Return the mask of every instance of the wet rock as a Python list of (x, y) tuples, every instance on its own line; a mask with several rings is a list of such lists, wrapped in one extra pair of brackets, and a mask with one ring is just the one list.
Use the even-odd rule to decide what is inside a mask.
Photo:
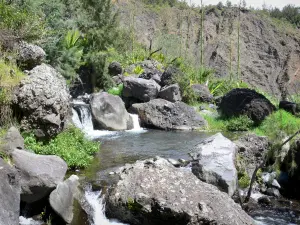
[(18, 225), (19, 223), (20, 205), (20, 190), (19, 177), (16, 170), (12, 167), (5, 163), (5, 161), (0, 158), (0, 202), (1, 200), (0, 209), (0, 224), (7, 225)]
[(192, 172), (201, 180), (207, 183), (217, 186), (220, 190), (225, 192), (232, 196), (237, 188), (237, 172), (235, 166), (235, 159), (237, 148), (235, 144), (228, 139), (224, 137), (221, 133), (217, 133), (217, 134), (202, 141), (193, 148), (190, 154), (193, 160), (192, 165)]
[(35, 202), (45, 197), (50, 194), (63, 179), (66, 173), (67, 169), (67, 165), (61, 158), (57, 156), (39, 155), (25, 151), (21, 150), (14, 150), (12, 153), (12, 160), (16, 168), (19, 172), (20, 176), (21, 194), (21, 200), (27, 203)]
[(174, 85), (166, 86), (161, 89), (158, 95), (161, 98), (171, 102), (181, 101), (182, 100), (180, 92), (180, 89), (178, 84), (172, 84)]
[(271, 203), (271, 201), (269, 197), (267, 196), (263, 196), (259, 198), (258, 201), (259, 204), (268, 205), (272, 204)]
[(277, 180), (275, 178), (272, 182), (271, 186), (277, 188), (277, 189), (281, 189), (281, 187)]
[(14, 93), (13, 101), (15, 105), (15, 111), (16, 115), (21, 115), (21, 129), (28, 131), (34, 131), (37, 136), (43, 138), (49, 138), (55, 136), (62, 130), (69, 111), (69, 103), (70, 97), (65, 79), (53, 68), (45, 64), (36, 67), (30, 71), (28, 76), (24, 79), (16, 89)]
[(71, 223), (73, 219), (74, 214), (73, 213), (73, 208), (74, 200), (79, 198), (80, 193), (78, 188), (79, 184), (79, 180), (78, 176), (74, 175), (72, 175), (66, 180), (58, 184), (55, 190), (51, 192), (49, 199), (50, 205), (55, 212), (67, 223)]
[(202, 84), (195, 84), (191, 85), (191, 87), (195, 93), (198, 99), (202, 102), (212, 102), (213, 100), (213, 96), (210, 92), (207, 86)]
[(206, 126), (206, 121), (191, 107), (182, 102), (177, 102), (173, 103), (163, 99), (154, 99), (149, 102), (145, 103), (133, 104), (129, 111), (135, 114), (138, 114), (142, 126), (147, 127), (160, 129), (175, 130), (190, 130), (195, 129), (202, 128)]
[(166, 160), (173, 165), (173, 166), (178, 167), (182, 164), (178, 161), (174, 159), (169, 158), (169, 159)]
[(205, 183), (196, 178), (190, 171), (184, 169), (176, 168), (166, 160), (158, 157), (156, 158), (143, 161), (137, 161), (135, 164), (127, 165), (120, 170), (120, 180), (116, 185), (112, 187), (108, 194), (106, 204), (106, 212), (108, 217), (116, 218), (124, 222), (134, 225), (146, 224), (151, 225), (172, 225), (176, 224), (180, 225), (221, 224), (235, 225), (246, 224), (254, 224), (254, 221), (226, 194), (221, 192), (213, 186)]
[(229, 117), (244, 115), (246, 115), (256, 123), (260, 123), (261, 122), (276, 109), (274, 105), (263, 95), (256, 92), (256, 91), (244, 88), (242, 89), (238, 88), (232, 90), (224, 96), (223, 96), (220, 104), (219, 105), (219, 109), (222, 115)]
[(267, 195), (276, 197), (280, 197), (280, 193), (278, 189), (274, 188), (268, 188), (265, 193)]
[(157, 97), (160, 90), (160, 86), (153, 80), (148, 80), (140, 78), (128, 77), (127, 76), (124, 80), (124, 86), (122, 94), (125, 97), (133, 97), (138, 99), (144, 102), (147, 102)]
[(119, 96), (116, 96), (103, 92), (92, 94), (90, 103), (95, 127), (96, 128), (111, 130), (125, 130), (133, 128), (133, 124), (131, 116), (128, 113), (122, 100)]

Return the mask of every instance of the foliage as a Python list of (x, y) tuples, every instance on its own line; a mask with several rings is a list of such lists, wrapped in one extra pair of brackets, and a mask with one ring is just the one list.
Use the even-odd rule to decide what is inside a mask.
[(222, 96), (226, 94), (233, 89), (238, 88), (249, 88), (248, 84), (242, 81), (234, 80), (231, 81), (226, 79), (211, 79), (211, 80), (208, 85), (210, 92), (215, 96)]
[(123, 84), (120, 84), (116, 87), (114, 87), (108, 90), (107, 92), (110, 94), (114, 95), (121, 96), (124, 86)]
[(70, 127), (61, 133), (54, 139), (50, 140), (50, 142), (46, 143), (38, 142), (35, 138), (33, 134), (24, 134), (24, 139), (26, 148), (32, 150), (37, 154), (50, 155), (56, 155), (60, 157), (65, 160), (68, 165), (69, 169), (80, 168), (84, 168), (88, 166), (92, 159), (94, 154), (98, 151), (100, 147), (99, 143), (91, 141), (86, 139), (83, 132), (79, 129), (74, 127)]
[(250, 180), (251, 182), (250, 178), (246, 172), (247, 171), (239, 171), (238, 174), (238, 181), (239, 187), (245, 189), (243, 188), (247, 188), (250, 184)]
[(229, 131), (246, 131), (250, 130), (253, 126), (254, 122), (247, 116), (246, 115), (242, 115), (238, 117), (234, 117), (227, 120), (226, 130), (227, 129)]
[(144, 69), (140, 66), (142, 65), (138, 65), (134, 68), (133, 73), (139, 75), (143, 73), (144, 71)]
[(300, 7), (297, 7), (294, 5), (289, 4), (282, 8), (282, 10), (281, 10), (278, 8), (277, 7), (269, 9), (268, 11), (271, 17), (273, 17), (282, 20), (286, 20), (292, 24), (298, 27), (300, 27)]

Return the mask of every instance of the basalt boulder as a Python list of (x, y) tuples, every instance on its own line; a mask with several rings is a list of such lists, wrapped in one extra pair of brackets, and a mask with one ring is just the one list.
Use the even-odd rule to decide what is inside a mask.
[(205, 120), (195, 111), (195, 109), (182, 102), (177, 102), (173, 103), (163, 99), (154, 99), (149, 102), (145, 103), (141, 103), (133, 104), (129, 111), (135, 114), (138, 114), (142, 126), (152, 128), (170, 130), (191, 130), (195, 129), (204, 128), (207, 124)]
[(219, 105), (219, 109), (222, 115), (228, 117), (238, 116), (242, 115), (246, 115), (256, 123), (260, 123), (261, 122), (276, 109), (274, 105), (264, 96), (262, 94), (258, 93), (254, 90), (243, 88), (238, 88), (232, 90), (224, 96), (223, 96), (220, 104)]
[(121, 168), (119, 173), (120, 179), (108, 192), (106, 204), (106, 213), (108, 217), (117, 218), (123, 222), (135, 225), (145, 224), (148, 225), (195, 225), (207, 224), (222, 225), (226, 224), (228, 225), (255, 224), (253, 220), (226, 194), (221, 192), (215, 187), (201, 181), (191, 173), (188, 169), (182, 168), (176, 168), (165, 159), (158, 158), (141, 161), (135, 163)]
[(196, 95), (199, 100), (199, 101), (204, 102), (212, 102), (213, 100), (213, 96), (210, 92), (207, 86), (202, 84), (195, 84), (191, 85), (191, 87), (195, 93)]
[(159, 94), (158, 96), (163, 99), (167, 100), (171, 102), (181, 101), (182, 100), (179, 86), (177, 83), (169, 86), (166, 86), (160, 90)]

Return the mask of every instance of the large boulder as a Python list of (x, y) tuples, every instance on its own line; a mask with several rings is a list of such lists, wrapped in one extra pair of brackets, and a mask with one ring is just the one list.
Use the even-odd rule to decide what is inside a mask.
[(225, 192), (232, 196), (237, 188), (237, 171), (235, 167), (235, 159), (237, 150), (237, 146), (233, 142), (226, 138), (220, 133), (216, 134), (202, 141), (194, 147), (191, 151), (190, 155), (193, 159), (192, 166), (192, 171), (199, 179), (203, 181), (217, 186), (220, 190)]
[(183, 76), (182, 71), (178, 68), (174, 66), (169, 66), (164, 72), (161, 77), (161, 84), (162, 86), (169, 85), (176, 83), (176, 81), (175, 81), (177, 76)]
[(120, 179), (116, 185), (112, 187), (108, 194), (106, 204), (106, 213), (108, 217), (112, 217), (133, 225), (147, 224), (148, 225), (191, 225), (210, 224), (221, 225), (225, 224), (229, 225), (254, 224), (253, 220), (226, 194), (221, 192), (213, 186), (203, 182), (196, 178), (189, 170), (181, 168), (176, 168), (166, 160), (158, 157), (156, 158), (143, 161), (138, 161), (134, 164), (126, 166), (120, 169)]
[(44, 50), (40, 47), (36, 45), (27, 43), (22, 41), (23, 42), (17, 43), (15, 47), (18, 54), (17, 60), (20, 67), (27, 70), (30, 70), (39, 65), (45, 60), (46, 54)]
[(157, 97), (161, 87), (153, 80), (148, 80), (140, 78), (128, 77), (127, 76), (124, 80), (124, 86), (122, 95), (125, 97), (133, 97), (138, 99), (144, 102), (147, 102)]
[(195, 84), (191, 85), (191, 87), (199, 100), (202, 102), (212, 102), (214, 98), (213, 99), (213, 95), (210, 92), (207, 86), (202, 84)]
[(67, 165), (61, 158), (57, 156), (45, 155), (39, 155), (29, 152), (22, 150), (16, 150), (12, 152), (12, 160), (21, 177), (20, 179), (21, 191), (21, 200), (27, 203), (32, 203), (41, 199), (49, 195), (56, 187), (63, 180), (67, 170)]
[(12, 126), (12, 127), (8, 129), (7, 133), (5, 135), (1, 141), (0, 139), (0, 149), (5, 152), (4, 153), (8, 155), (13, 151), (16, 149), (24, 149), (24, 140), (19, 131), (16, 127)]
[(202, 128), (206, 125), (206, 121), (191, 107), (182, 102), (177, 102), (173, 103), (163, 99), (154, 99), (149, 102), (145, 103), (141, 103), (133, 104), (129, 111), (135, 114), (138, 114), (142, 126), (153, 128), (161, 129), (174, 130), (190, 130), (195, 129)]
[(139, 78), (148, 79), (148, 80), (152, 79), (153, 80), (159, 84), (160, 84), (161, 80), (163, 65), (160, 63), (154, 60), (146, 60), (138, 64), (143, 70), (143, 71), (139, 76)]
[(294, 115), (298, 114), (300, 111), (300, 107), (299, 107), (300, 105), (293, 102), (285, 101), (280, 101), (279, 105), (279, 109), (282, 109), (293, 114)]
[(241, 137), (235, 142), (238, 147), (238, 154), (239, 156), (237, 160), (237, 165), (240, 169), (238, 170), (244, 170), (250, 178), (252, 177), (253, 173), (257, 166), (261, 164), (267, 151), (268, 151), (270, 145), (269, 141), (267, 137), (261, 137), (254, 134), (248, 134), (246, 135)]
[(174, 85), (166, 86), (161, 89), (158, 96), (163, 99), (167, 100), (171, 102), (181, 101), (182, 100), (179, 85), (177, 84), (172, 84)]
[(19, 223), (20, 205), (20, 191), (19, 178), (16, 170), (12, 167), (8, 165), (0, 158), (0, 202), (1, 200), (0, 209), (0, 224), (3, 225), (18, 225)]
[(65, 120), (67, 118), (69, 110), (69, 94), (66, 82), (62, 76), (54, 69), (46, 64), (39, 65), (30, 71), (28, 76), (24, 79), (15, 91), (13, 100), (15, 104), (16, 114), (21, 115), (21, 128), (24, 130), (34, 130), (36, 135), (40, 137), (46, 138), (54, 136), (63, 129)]
[(112, 130), (123, 130), (132, 129), (133, 125), (132, 118), (126, 110), (124, 103), (120, 97), (109, 94), (105, 92), (101, 92), (92, 95), (91, 98), (90, 103), (95, 126), (97, 128)]
[(246, 115), (256, 123), (260, 123), (261, 122), (276, 109), (274, 105), (264, 96), (262, 94), (258, 93), (254, 90), (244, 88), (240, 89), (238, 88), (232, 90), (224, 96), (223, 96), (220, 104), (219, 105), (220, 112), (225, 116), (230, 117), (235, 116)]
[(121, 75), (123, 71), (122, 66), (119, 62), (112, 62), (108, 67), (108, 73), (112, 76), (114, 76)]
[(74, 214), (73, 213), (73, 208), (74, 200), (79, 198), (80, 193), (78, 188), (79, 186), (79, 180), (78, 176), (74, 175), (73, 175), (63, 182), (59, 183), (55, 190), (51, 192), (49, 199), (50, 205), (55, 212), (68, 224), (72, 222)]

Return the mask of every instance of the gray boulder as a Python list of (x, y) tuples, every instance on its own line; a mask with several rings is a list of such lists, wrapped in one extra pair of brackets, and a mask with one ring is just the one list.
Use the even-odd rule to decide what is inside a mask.
[(191, 107), (182, 102), (177, 102), (173, 103), (163, 99), (154, 99), (149, 102), (145, 103), (141, 103), (133, 104), (129, 111), (135, 114), (138, 114), (142, 126), (153, 128), (161, 129), (176, 130), (190, 130), (195, 129), (202, 128), (206, 126), (206, 121)]
[(212, 94), (210, 92), (207, 86), (202, 84), (195, 84), (191, 85), (191, 87), (195, 93), (198, 99), (202, 102), (212, 102), (214, 98)]
[(0, 147), (4, 152), (5, 153), (9, 155), (13, 150), (18, 149), (24, 149), (24, 140), (19, 131), (16, 127), (12, 126), (7, 132), (2, 140), (0, 140)]
[(171, 102), (181, 101), (182, 100), (180, 92), (180, 89), (178, 84), (172, 84), (174, 85), (167, 86), (161, 89), (158, 96), (163, 99), (167, 100)]
[(22, 41), (23, 42), (18, 43), (15, 47), (18, 53), (18, 57), (17, 59), (19, 66), (23, 68), (23, 69), (30, 70), (39, 65), (45, 60), (46, 54), (44, 50), (40, 47), (36, 45), (30, 44), (27, 43)]
[(109, 94), (105, 92), (94, 94), (91, 97), (90, 106), (91, 104), (92, 115), (95, 123), (95, 127), (98, 127), (103, 129), (114, 130), (123, 130), (132, 129), (133, 125), (132, 118), (126, 110), (124, 103), (120, 97)]
[(228, 139), (224, 137), (221, 133), (217, 133), (217, 134), (202, 141), (194, 147), (189, 155), (193, 158), (192, 167), (192, 171), (199, 179), (203, 181), (217, 186), (220, 190), (225, 192), (232, 196), (237, 188), (237, 172), (235, 166), (235, 158), (237, 150), (237, 146), (232, 142)]
[(176, 83), (176, 81), (175, 81), (177, 76), (183, 76), (183, 75), (182, 71), (178, 68), (174, 66), (169, 66), (164, 72), (161, 77), (161, 84), (162, 86), (169, 85)]
[(144, 102), (147, 102), (157, 97), (161, 87), (153, 80), (148, 80), (140, 78), (128, 77), (127, 76), (124, 80), (124, 86), (122, 95), (125, 97), (133, 97), (138, 99)]
[(260, 123), (261, 122), (276, 109), (274, 105), (264, 96), (262, 94), (258, 93), (254, 90), (243, 88), (238, 88), (232, 90), (224, 96), (223, 96), (221, 101), (219, 105), (219, 109), (222, 115), (228, 117), (238, 116), (242, 115), (246, 115), (256, 123)]
[(196, 178), (189, 170), (182, 168), (176, 168), (166, 160), (158, 157), (156, 158), (143, 161), (138, 161), (134, 164), (121, 168), (119, 173), (120, 179), (118, 183), (109, 191), (106, 203), (106, 213), (108, 217), (116, 218), (124, 222), (134, 225), (146, 224), (149, 225), (191, 225), (210, 224), (221, 225), (225, 224), (229, 225), (254, 224), (254, 221), (226, 194), (221, 192), (213, 186), (205, 183)]
[(21, 122), (21, 128), (24, 130), (34, 130), (37, 136), (46, 138), (54, 136), (60, 132), (63, 128), (66, 117), (67, 119), (69, 108), (69, 94), (65, 79), (54, 69), (46, 64), (39, 65), (30, 71), (28, 76), (24, 79), (15, 91), (13, 100), (15, 104), (16, 112), (18, 115), (22, 115)]
[(30, 203), (37, 201), (49, 195), (64, 178), (67, 170), (67, 165), (61, 158), (57, 156), (45, 155), (39, 155), (25, 151), (21, 150), (16, 150), (12, 152), (12, 160), (21, 177), (20, 181), (21, 189), (21, 200), (25, 202)]
[(265, 154), (268, 150), (269, 146), (269, 142), (267, 137), (261, 137), (254, 134), (248, 134), (240, 138), (235, 142), (238, 147), (239, 160), (237, 162), (237, 166), (241, 168), (238, 170), (244, 170), (248, 175), (251, 178), (256, 167), (261, 164)]
[(78, 188), (79, 184), (79, 180), (78, 176), (74, 175), (73, 175), (63, 182), (59, 183), (55, 190), (51, 192), (49, 199), (50, 205), (55, 212), (68, 224), (72, 222), (74, 214), (73, 213), (73, 209), (74, 199), (79, 199), (79, 197), (80, 193)]
[(20, 190), (19, 179), (17, 172), (14, 168), (8, 165), (0, 158), (0, 202), (1, 200), (0, 209), (0, 224), (3, 225), (18, 225), (19, 223), (20, 194)]
[(119, 62), (112, 62), (108, 67), (108, 73), (112, 76), (114, 76), (121, 75), (123, 71), (122, 66)]

